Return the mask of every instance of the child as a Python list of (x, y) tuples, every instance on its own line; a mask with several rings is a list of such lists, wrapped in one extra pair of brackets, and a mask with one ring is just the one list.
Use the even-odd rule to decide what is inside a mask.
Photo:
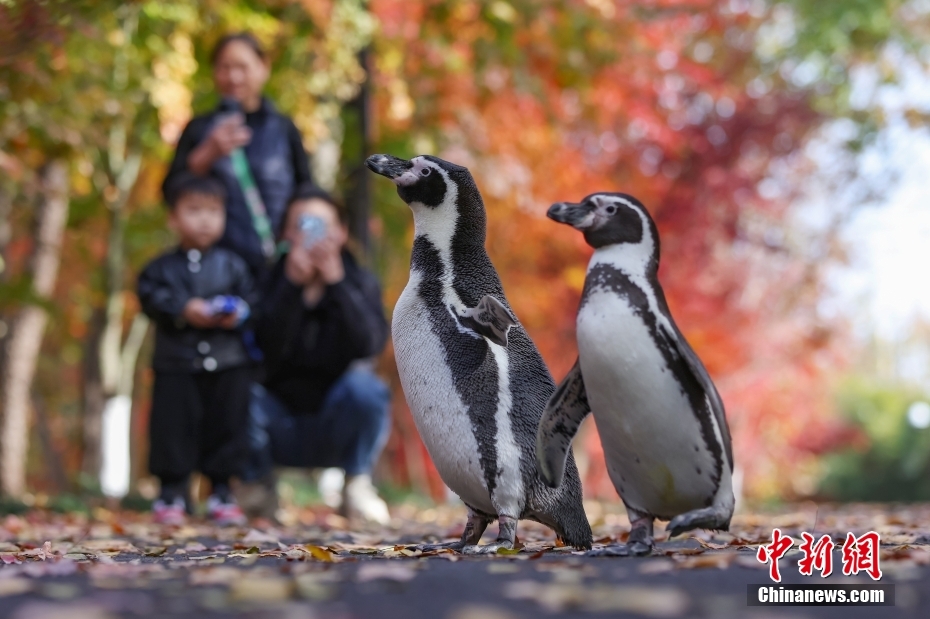
[(144, 312), (157, 324), (153, 368), (155, 373), (150, 421), (150, 471), (161, 480), (161, 495), (153, 506), (155, 521), (166, 524), (183, 524), (187, 507), (189, 475), (197, 469), (210, 479), (213, 489), (207, 503), (209, 517), (219, 525), (242, 524), (246, 521), (229, 488), (230, 476), (237, 475), (247, 452), (247, 427), (250, 377), (250, 360), (242, 340), (242, 327), (249, 315), (254, 286), (245, 260), (229, 250), (214, 246), (223, 234), (225, 223), (225, 188), (217, 178), (183, 174), (172, 183), (166, 196), (169, 203), (169, 225), (179, 238), (179, 246), (150, 262), (139, 277), (138, 294)]

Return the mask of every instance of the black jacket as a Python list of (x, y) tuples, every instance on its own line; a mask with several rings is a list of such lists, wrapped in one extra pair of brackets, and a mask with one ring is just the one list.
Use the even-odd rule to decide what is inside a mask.
[(328, 287), (316, 307), (309, 308), (303, 303), (302, 288), (291, 283), (284, 274), (285, 255), (276, 264), (267, 281), (257, 326), (258, 342), (265, 356), (265, 387), (284, 402), (296, 414), (314, 413), (319, 410), (328, 391), (353, 361), (378, 355), (384, 348), (389, 333), (381, 299), (380, 288), (374, 275), (358, 266), (349, 253), (344, 251), (345, 278), (340, 282)]
[(160, 256), (147, 265), (138, 278), (138, 294), (143, 312), (156, 323), (156, 341), (153, 359), (153, 370), (161, 372), (187, 372), (218, 371), (246, 365), (251, 362), (242, 338), (242, 327), (236, 330), (216, 329), (198, 329), (188, 325), (182, 316), (184, 307), (189, 300), (197, 297), (207, 299), (220, 295), (231, 295), (243, 298), (253, 310), (256, 302), (253, 280), (246, 262), (235, 253), (215, 246), (201, 255), (195, 250), (185, 252), (179, 248)]
[[(261, 107), (256, 111), (245, 115), (245, 123), (252, 131), (252, 140), (244, 149), (253, 176), (270, 220), (276, 239), (280, 233), (284, 212), (296, 185), (311, 180), (309, 158), (303, 146), (300, 134), (291, 119), (279, 113), (267, 99), (262, 99)], [(219, 158), (213, 165), (212, 172), (224, 182), (228, 193), (226, 230), (218, 246), (230, 248), (244, 258), (257, 278), (267, 271), (259, 237), (256, 231), (243, 193), (234, 175), (230, 157)], [(186, 169), (188, 156), (205, 138), (222, 112), (215, 110), (191, 120), (180, 136), (175, 155), (163, 184), (163, 191), (167, 189), (175, 176)]]

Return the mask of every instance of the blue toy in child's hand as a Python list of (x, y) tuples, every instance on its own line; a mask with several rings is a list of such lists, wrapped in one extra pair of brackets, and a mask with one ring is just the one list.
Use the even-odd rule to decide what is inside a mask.
[(324, 238), (327, 232), (326, 223), (323, 219), (317, 216), (308, 214), (302, 214), (298, 220), (298, 226), (303, 236), (303, 244), (304, 248), (309, 249)]
[(215, 315), (228, 315), (236, 313), (239, 308), (240, 301), (239, 297), (228, 295), (219, 295), (212, 298), (210, 302), (211, 311)]

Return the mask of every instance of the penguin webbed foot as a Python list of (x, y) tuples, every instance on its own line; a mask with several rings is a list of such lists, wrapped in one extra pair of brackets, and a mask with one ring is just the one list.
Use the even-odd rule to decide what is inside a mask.
[(588, 557), (624, 557), (629, 556), (642, 557), (651, 555), (654, 548), (654, 542), (651, 537), (645, 540), (630, 541), (625, 544), (609, 544), (599, 548), (593, 549), (584, 554)]
[(509, 550), (513, 550), (516, 542), (516, 534), (517, 518), (501, 515), (498, 516), (499, 526), (499, 533), (497, 538), (493, 543), (482, 545), (476, 544), (481, 537), (473, 538), (474, 542), (466, 545), (459, 551), (463, 554), (471, 555), (492, 554), (496, 554), (500, 549)]
[(669, 538), (677, 536), (691, 530), (699, 528), (715, 530), (727, 530), (729, 527), (729, 523), (731, 515), (721, 508), (713, 507), (698, 509), (678, 515), (671, 520), (666, 528)]
[(588, 552), (585, 556), (596, 557), (634, 556), (641, 557), (650, 555), (655, 547), (653, 535), (653, 528), (654, 518), (628, 509), (631, 519), (631, 530), (626, 544), (611, 544)]
[(497, 540), (494, 542), (483, 545), (471, 545), (465, 546), (460, 550), (461, 554), (470, 555), (475, 555), (496, 554), (500, 549), (509, 550), (513, 550), (514, 542), (507, 540)]
[(423, 553), (445, 550), (461, 551), (465, 544), (462, 540), (451, 542), (447, 542), (431, 544), (420, 544), (409, 546), (406, 548), (416, 551), (425, 552)]

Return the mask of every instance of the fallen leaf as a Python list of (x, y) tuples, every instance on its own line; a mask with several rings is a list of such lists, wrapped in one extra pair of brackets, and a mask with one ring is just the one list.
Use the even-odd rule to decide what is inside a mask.
[(666, 551), (665, 554), (667, 556), (681, 556), (698, 555), (703, 554), (706, 550), (699, 548), (685, 548), (683, 549)]
[(733, 543), (723, 544), (719, 544), (705, 541), (697, 537), (692, 537), (692, 539), (696, 540), (702, 547), (707, 549), (722, 550), (728, 548)]
[(139, 552), (135, 546), (127, 540), (117, 539), (93, 539), (81, 541), (80, 546), (85, 549), (101, 552)]
[(297, 575), (295, 578), (296, 589), (300, 597), (314, 601), (326, 601), (332, 599), (337, 596), (338, 590), (336, 584), (339, 580), (338, 575), (332, 572), (307, 572)]
[(143, 555), (150, 557), (156, 557), (164, 555), (167, 551), (167, 547), (163, 546), (158, 546), (154, 547), (149, 547), (144, 550)]
[(455, 609), (446, 617), (449, 619), (517, 619), (517, 616), (503, 608), (487, 605), (470, 604)]
[(724, 569), (734, 562), (739, 556), (732, 553), (711, 553), (698, 556), (682, 557), (673, 557), (677, 568), (692, 569), (711, 568)]
[(268, 543), (273, 543), (275, 544), (280, 543), (278, 537), (272, 535), (255, 529), (250, 529), (242, 539), (242, 542), (247, 544)]
[(671, 587), (638, 587), (624, 586), (620, 587), (604, 584), (585, 586), (578, 584), (544, 583), (524, 580), (507, 583), (504, 590), (505, 597), (536, 603), (549, 612), (560, 612), (574, 608), (595, 612), (630, 612), (655, 617), (675, 617), (685, 613), (689, 604), (689, 598), (682, 590)]
[(17, 595), (29, 592), (33, 587), (32, 581), (24, 578), (17, 578), (8, 578), (0, 579), (0, 597)]
[(357, 571), (355, 578), (358, 582), (366, 582), (381, 579), (399, 582), (406, 582), (413, 579), (416, 575), (416, 571), (402, 562), (369, 561), (362, 564)]
[(223, 585), (228, 585), (237, 580), (242, 579), (245, 574), (242, 570), (233, 567), (219, 566), (191, 571), (188, 578), (188, 582), (192, 586)]
[(305, 547), (314, 559), (330, 563), (335, 561), (334, 555), (328, 549), (318, 546), (309, 545)]
[(645, 562), (638, 567), (638, 572), (642, 574), (658, 574), (670, 572), (675, 569), (675, 564), (673, 561), (662, 559), (658, 559)]
[(243, 600), (265, 602), (283, 601), (291, 598), (295, 590), (295, 584), (292, 579), (280, 577), (246, 577), (235, 580), (230, 586), (230, 596), (236, 600)]

